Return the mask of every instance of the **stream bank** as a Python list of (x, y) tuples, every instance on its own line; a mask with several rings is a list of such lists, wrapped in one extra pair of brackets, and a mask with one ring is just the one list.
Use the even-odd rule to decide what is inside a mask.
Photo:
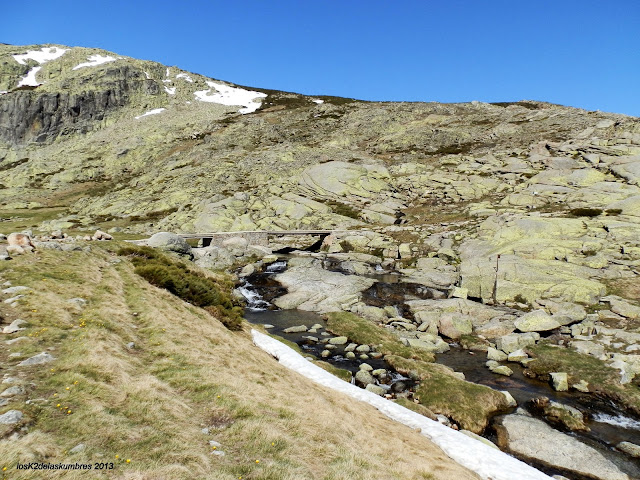
[[(467, 381), (508, 392), (514, 397), (519, 407), (517, 414), (533, 415), (562, 432), (569, 431), (564, 426), (552, 422), (538, 409), (534, 408), (539, 399), (546, 397), (550, 402), (574, 409), (582, 415), (588, 430), (569, 432), (571, 437), (578, 439), (582, 444), (593, 449), (622, 471), (626, 471), (632, 478), (640, 474), (630, 457), (614, 448), (622, 442), (640, 443), (640, 421), (621, 414), (616, 405), (589, 394), (575, 391), (559, 393), (547, 383), (525, 376), (523, 367), (512, 362), (508, 364), (513, 373), (508, 377), (491, 372), (485, 365), (487, 352), (466, 350), (460, 347), (460, 342), (449, 338), (447, 352), (436, 354), (436, 362), (463, 374)], [(315, 312), (278, 309), (272, 302), (288, 292), (277, 280), (278, 275), (285, 271), (294, 255), (280, 258), (262, 271), (249, 275), (238, 289), (248, 301), (245, 318), (252, 323), (266, 325), (269, 332), (297, 344), (305, 354), (328, 362), (355, 375), (364, 363), (368, 372), (385, 370), (382, 377), (369, 375), (379, 390), (371, 387), (366, 388), (391, 399), (404, 398), (412, 399), (420, 383), (396, 372), (369, 344), (367, 353), (355, 350), (361, 346), (348, 341), (330, 342), (337, 337), (326, 331), (325, 317)], [(375, 279), (374, 285), (363, 291), (360, 298), (365, 308), (394, 311), (387, 319), (416, 321), (415, 309), (410, 302), (422, 301), (447, 300), (443, 292), (406, 281), (399, 272), (382, 271), (374, 265), (370, 271), (362, 272), (365, 277)], [(516, 455), (548, 473), (559, 474), (577, 480), (589, 477), (529, 457)], [(483, 436), (495, 443), (500, 443), (496, 434), (501, 418), (496, 417), (498, 423), (494, 422), (484, 431)], [(334, 272), (342, 270), (339, 263), (323, 261), (323, 267)], [(443, 423), (459, 429), (457, 424), (440, 413), (435, 417)], [(400, 330), (407, 325), (391, 325), (395, 322), (386, 322), (388, 328)], [(499, 413), (508, 417), (516, 410), (512, 408)], [(513, 314), (510, 309), (502, 309), (505, 315)]]

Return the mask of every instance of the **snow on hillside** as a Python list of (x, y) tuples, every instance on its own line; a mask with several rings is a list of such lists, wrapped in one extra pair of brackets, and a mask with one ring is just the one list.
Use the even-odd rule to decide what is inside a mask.
[(176, 78), (181, 78), (190, 83), (193, 83), (193, 81), (191, 77), (187, 74), (185, 73), (181, 73), (176, 75)]
[(95, 54), (97, 55), (92, 55), (88, 57), (88, 62), (80, 63), (71, 70), (76, 70), (87, 67), (91, 67), (100, 65), (106, 63), (116, 61), (119, 57), (118, 58), (110, 56), (106, 56)]
[(158, 114), (166, 110), (165, 108), (158, 108), (149, 111), (139, 116), (136, 116), (135, 118), (136, 120), (142, 118), (146, 116)]
[(41, 85), (36, 78), (36, 74), (41, 70), (42, 66), (36, 66), (31, 69), (24, 78), (21, 79), (17, 86), (17, 87), (26, 86), (37, 86)]
[(28, 60), (33, 60), (40, 64), (40, 66), (33, 67), (27, 74), (17, 85), (17, 87), (26, 86), (38, 86), (42, 84), (36, 80), (36, 75), (42, 68), (42, 64), (60, 57), (66, 53), (67, 49), (63, 49), (56, 47), (42, 47), (40, 51), (35, 50), (22, 54), (13, 55), (13, 57), (20, 65), (26, 65)]
[(29, 51), (25, 54), (21, 54), (13, 55), (13, 57), (18, 63), (22, 65), (26, 65), (26, 60), (33, 60), (41, 64), (42, 64), (60, 57), (68, 50), (55, 47), (44, 47), (39, 51)]
[(549, 476), (526, 464), (498, 450), (492, 448), (474, 439), (368, 391), (343, 381), (307, 360), (286, 345), (253, 329), (252, 334), (254, 344), (274, 357), (284, 366), (299, 373), (315, 382), (373, 406), (388, 417), (415, 429), (420, 429), (421, 433), (437, 445), (450, 457), (463, 466), (475, 472), (482, 478), (488, 480), (551, 480)]
[[(193, 92), (198, 101), (216, 103), (224, 105), (233, 106), (239, 105), (244, 106), (238, 112), (242, 114), (252, 113), (260, 107), (262, 103), (258, 99), (268, 96), (263, 93), (241, 89), (210, 81), (206, 81), (207, 84), (211, 89)], [(210, 93), (212, 89), (216, 90), (216, 93)]]

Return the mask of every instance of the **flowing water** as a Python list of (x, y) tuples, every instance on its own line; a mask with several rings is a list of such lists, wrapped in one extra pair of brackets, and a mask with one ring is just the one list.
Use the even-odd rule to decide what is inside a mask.
[[(553, 401), (576, 408), (585, 414), (585, 421), (591, 432), (570, 432), (582, 441), (601, 450), (607, 450), (609, 455), (623, 459), (622, 455), (610, 449), (623, 440), (640, 445), (640, 421), (621, 414), (612, 403), (589, 394), (577, 392), (556, 392), (549, 384), (524, 376), (522, 366), (514, 363), (508, 364), (514, 373), (510, 377), (494, 374), (485, 367), (486, 357), (485, 352), (470, 352), (452, 343), (452, 349), (447, 353), (437, 355), (436, 361), (464, 374), (468, 381), (488, 386), (498, 390), (508, 390), (520, 406), (526, 408), (533, 399), (543, 396)], [(274, 274), (284, 271), (288, 263), (285, 258), (268, 266), (265, 272), (251, 275), (238, 289), (247, 300), (245, 318), (251, 323), (264, 325), (272, 333), (298, 344), (305, 353), (351, 372), (357, 372), (361, 363), (365, 361), (375, 369), (382, 368), (389, 370), (389, 377), (376, 382), (391, 394), (411, 391), (414, 383), (408, 379), (392, 371), (384, 361), (378, 358), (357, 359), (346, 359), (344, 349), (347, 345), (337, 346), (326, 359), (320, 356), (327, 345), (321, 341), (334, 336), (324, 330), (324, 317), (315, 313), (296, 310), (279, 310), (270, 302), (287, 291), (274, 278)], [(400, 282), (400, 274), (377, 273), (369, 275), (379, 281), (363, 293), (363, 302), (376, 306), (394, 306), (400, 314), (410, 315), (405, 300), (419, 298), (438, 298), (431, 289), (419, 285)], [(309, 329), (315, 325), (323, 326), (310, 332), (284, 333), (285, 328), (304, 325)], [(491, 431), (486, 433), (491, 439)]]
[(592, 431), (575, 433), (574, 435), (611, 447), (622, 441), (628, 441), (633, 443), (640, 444), (640, 422), (621, 414), (611, 402), (597, 398), (593, 395), (579, 392), (557, 392), (549, 384), (523, 375), (523, 367), (515, 363), (508, 363), (509, 368), (514, 371), (512, 376), (508, 377), (490, 372), (485, 365), (487, 355), (483, 352), (471, 352), (455, 346), (449, 352), (437, 355), (436, 361), (464, 374), (468, 381), (488, 386), (497, 390), (507, 390), (516, 400), (519, 406), (525, 407), (535, 398), (543, 396), (553, 401), (576, 408), (585, 414), (585, 422)]

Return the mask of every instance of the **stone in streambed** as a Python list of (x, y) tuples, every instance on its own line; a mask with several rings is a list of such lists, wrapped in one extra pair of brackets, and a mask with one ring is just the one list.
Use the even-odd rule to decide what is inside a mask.
[(621, 451), (635, 458), (640, 458), (640, 445), (625, 441), (624, 441), (615, 446), (616, 448)]
[(337, 337), (336, 337), (329, 339), (329, 343), (333, 345), (344, 345), (348, 342), (348, 338), (344, 336), (339, 336)]
[(568, 376), (566, 372), (554, 372), (550, 374), (553, 387), (556, 391), (568, 391)]
[(489, 369), (493, 373), (502, 375), (506, 376), (510, 376), (514, 373), (513, 372), (509, 367), (503, 365)]
[(375, 384), (375, 380), (373, 376), (367, 371), (363, 370), (359, 370), (355, 375), (355, 381), (358, 386), (365, 387), (370, 384)]
[(555, 319), (550, 316), (543, 310), (537, 310), (526, 314), (521, 317), (514, 322), (517, 329), (523, 332), (536, 332), (554, 330), (562, 325)]
[(539, 462), (545, 465), (592, 478), (607, 480), (629, 480), (629, 477), (601, 453), (593, 448), (568, 435), (559, 432), (551, 428), (544, 422), (528, 416), (515, 414), (502, 417), (497, 420), (496, 429), (499, 446), (519, 456)]
[(370, 384), (366, 385), (365, 390), (369, 391), (378, 395), (383, 395), (387, 392), (386, 391), (385, 389), (377, 385), (373, 384)]
[(473, 329), (471, 318), (467, 315), (455, 313), (443, 313), (440, 317), (438, 327), (439, 332), (444, 336), (454, 339), (457, 339), (464, 335), (472, 333)]
[(363, 363), (359, 365), (359, 370), (363, 370), (368, 372), (372, 372), (373, 371), (373, 367), (370, 365), (366, 363)]
[(507, 354), (502, 351), (496, 349), (491, 347), (488, 347), (487, 354), (487, 359), (490, 360), (496, 361), (498, 362), (507, 360)]
[(513, 352), (508, 355), (508, 361), (512, 362), (516, 362), (519, 363), (528, 358), (528, 355), (521, 349), (518, 350), (514, 352)]
[(299, 325), (301, 326), (295, 326), (289, 327), (283, 330), (284, 333), (298, 333), (307, 332), (308, 328), (304, 325)]

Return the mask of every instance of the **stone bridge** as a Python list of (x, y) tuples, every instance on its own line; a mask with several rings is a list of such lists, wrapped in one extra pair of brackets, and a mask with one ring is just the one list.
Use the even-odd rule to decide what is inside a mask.
[(333, 233), (344, 232), (335, 230), (289, 230), (275, 231), (246, 231), (224, 232), (203, 233), (183, 234), (177, 234), (184, 239), (195, 239), (202, 240), (202, 246), (222, 246), (222, 243), (227, 239), (235, 237), (241, 237), (246, 239), (250, 245), (254, 245), (269, 246), (270, 237), (297, 236), (318, 236), (320, 240)]

